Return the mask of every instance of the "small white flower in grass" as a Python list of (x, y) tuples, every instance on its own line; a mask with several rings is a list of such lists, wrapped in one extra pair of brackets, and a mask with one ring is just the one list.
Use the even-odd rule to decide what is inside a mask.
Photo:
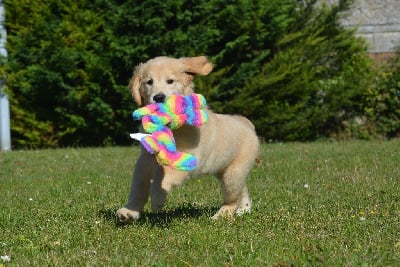
[(87, 184), (90, 185), (91, 183), (92, 182), (88, 181)]
[(2, 247), (6, 247), (7, 245), (7, 243), (5, 242), (0, 243), (2, 244)]
[(29, 198), (29, 201), (33, 201), (33, 198)]
[(100, 224), (100, 221), (95, 221), (96, 226), (97, 225)]
[(10, 262), (11, 260), (11, 256), (7, 255), (3, 255), (5, 256), (1, 256), (1, 260), (4, 262)]
[(307, 189), (309, 189), (309, 185), (308, 184), (304, 184), (304, 188)]
[(366, 213), (366, 212), (362, 210), (362, 211), (359, 212), (360, 217), (359, 215), (359, 221), (365, 221), (366, 219), (366, 215), (365, 217)]

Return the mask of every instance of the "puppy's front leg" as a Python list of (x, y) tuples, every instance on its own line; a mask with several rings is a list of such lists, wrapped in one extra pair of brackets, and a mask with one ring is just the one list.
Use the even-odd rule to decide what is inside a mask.
[(156, 163), (153, 156), (152, 156), (146, 152), (142, 151), (137, 161), (133, 175), (133, 178), (127, 204), (122, 208), (118, 210), (116, 214), (119, 221), (125, 223), (129, 222), (129, 221), (138, 219), (140, 215), (140, 211), (142, 211), (145, 205), (148, 200), (149, 195), (150, 183), (151, 178), (154, 174)]
[(158, 166), (156, 173), (151, 185), (151, 201), (152, 211), (156, 211), (162, 208), (166, 201), (168, 193), (169, 193), (174, 185), (179, 185), (188, 177), (188, 173), (186, 172), (176, 170), (169, 167), (164, 167)]

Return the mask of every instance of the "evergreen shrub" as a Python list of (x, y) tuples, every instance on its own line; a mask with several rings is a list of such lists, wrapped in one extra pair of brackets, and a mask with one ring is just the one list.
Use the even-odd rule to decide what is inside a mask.
[(364, 43), (354, 37), (353, 32), (342, 28), (338, 22), (338, 14), (347, 9), (350, 1), (341, 0), (337, 7), (321, 9), (315, 6), (315, 1), (275, 0), (236, 1), (214, 0), (209, 1), (173, 0), (126, 1), (104, 0), (57, 0), (45, 1), (23, 0), (5, 0), (6, 23), (8, 34), (8, 62), (2, 68), (7, 74), (7, 85), (11, 103), (13, 146), (20, 147), (88, 146), (115, 144), (122, 145), (133, 143), (127, 134), (133, 130), (131, 112), (136, 108), (127, 89), (127, 85), (135, 65), (156, 56), (164, 55), (173, 57), (207, 55), (214, 64), (214, 71), (209, 76), (196, 79), (197, 90), (205, 95), (211, 108), (219, 112), (244, 114), (255, 122), (260, 137), (264, 139), (293, 140), (313, 140), (323, 137), (336, 136), (347, 127), (345, 122), (362, 114), (364, 95), (371, 75)]
[(400, 138), (400, 55), (391, 59), (386, 63), (382, 65), (380, 69), (378, 69), (377, 74), (365, 97), (364, 104), (365, 117), (368, 122), (368, 136), (383, 138)]

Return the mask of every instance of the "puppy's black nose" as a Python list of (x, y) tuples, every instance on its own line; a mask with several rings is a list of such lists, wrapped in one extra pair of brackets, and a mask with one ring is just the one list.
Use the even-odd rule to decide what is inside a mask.
[(154, 97), (153, 95), (153, 100), (157, 103), (163, 103), (166, 97), (165, 94), (161, 93), (158, 94), (157, 93)]

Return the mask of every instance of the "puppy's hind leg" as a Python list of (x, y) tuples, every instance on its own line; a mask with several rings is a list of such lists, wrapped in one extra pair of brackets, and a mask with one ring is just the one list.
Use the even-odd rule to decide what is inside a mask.
[(236, 212), (237, 215), (242, 215), (251, 211), (252, 204), (247, 187), (246, 185), (245, 185), (242, 190), (239, 200), (238, 205)]
[(231, 217), (236, 214), (240, 215), (247, 212), (250, 212), (251, 208), (251, 201), (248, 190), (246, 184), (246, 180), (249, 173), (255, 162), (254, 153), (249, 153), (245, 149), (242, 154), (235, 159), (224, 171), (219, 178), (220, 182), (221, 180), (224, 202), (222, 206), (219, 210), (212, 218), (216, 219), (220, 217)]
[(249, 211), (251, 204), (249, 196), (245, 182), (247, 174), (247, 170), (238, 169), (234, 168), (228, 168), (220, 178), (223, 194), (224, 202), (222, 206), (218, 211), (212, 218), (216, 219), (220, 217), (231, 217), (237, 212), (239, 208), (244, 211), (243, 206), (247, 205)]

